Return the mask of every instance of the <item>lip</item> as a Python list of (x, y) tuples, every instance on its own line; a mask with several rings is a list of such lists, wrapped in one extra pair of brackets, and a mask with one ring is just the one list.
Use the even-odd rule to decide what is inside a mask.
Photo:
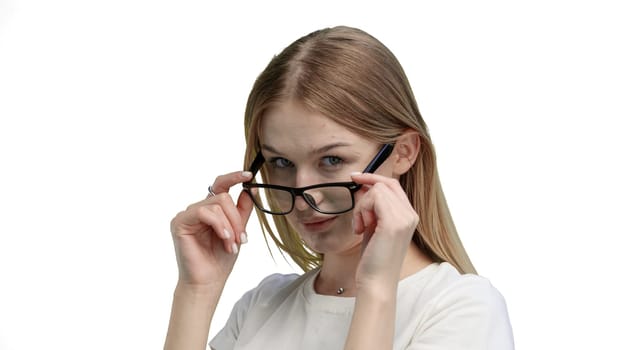
[(316, 218), (308, 220), (302, 221), (301, 222), (305, 229), (308, 231), (316, 232), (325, 230), (334, 222), (337, 217), (338, 216), (334, 216), (332, 217), (320, 218)]

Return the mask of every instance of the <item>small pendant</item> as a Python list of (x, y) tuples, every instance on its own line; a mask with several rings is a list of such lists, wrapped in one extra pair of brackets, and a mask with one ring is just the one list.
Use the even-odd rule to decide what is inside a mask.
[(340, 288), (342, 287), (338, 288), (337, 293), (339, 295), (343, 294), (344, 292), (344, 288)]

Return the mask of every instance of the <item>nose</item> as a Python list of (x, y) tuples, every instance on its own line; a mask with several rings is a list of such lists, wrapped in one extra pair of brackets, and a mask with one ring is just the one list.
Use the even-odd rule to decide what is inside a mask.
[[(296, 196), (294, 204), (295, 209), (299, 211), (303, 211), (308, 209), (312, 206), (317, 207), (321, 201), (320, 191), (314, 190), (310, 190)], [(297, 173), (296, 180), (296, 186), (299, 188), (303, 187), (310, 186), (317, 183), (317, 179), (315, 179), (307, 174), (310, 172), (303, 172), (301, 171)]]
[(307, 193), (303, 193), (302, 196), (309, 205), (313, 207), (317, 207), (317, 203), (312, 195)]
[[(295, 201), (295, 209), (298, 211), (304, 211), (311, 208), (310, 207), (309, 205), (302, 196), (296, 196)], [(302, 195), (305, 196), (305, 194)]]
[(320, 189), (311, 189), (313, 190), (308, 190), (301, 194), (296, 196), (295, 203), (295, 207), (298, 211), (302, 211), (308, 209), (309, 207), (318, 208), (321, 204), (324, 197)]

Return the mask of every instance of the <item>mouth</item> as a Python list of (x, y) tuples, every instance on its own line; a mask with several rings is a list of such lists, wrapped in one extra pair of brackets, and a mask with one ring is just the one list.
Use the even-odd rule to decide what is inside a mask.
[(317, 218), (305, 221), (301, 221), (304, 227), (307, 231), (321, 231), (326, 229), (334, 222), (337, 217), (338, 216), (333, 216), (335, 217), (325, 218)]

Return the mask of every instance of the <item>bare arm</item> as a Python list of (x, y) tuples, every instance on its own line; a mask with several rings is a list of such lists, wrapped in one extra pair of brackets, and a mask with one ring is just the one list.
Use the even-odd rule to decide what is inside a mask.
[(361, 350), (372, 349), (376, 350), (389, 349), (393, 349), (393, 343), (395, 328), (396, 306), (396, 295), (397, 285), (386, 288), (373, 290), (370, 289), (358, 290), (356, 299), (354, 312), (348, 336), (346, 342), (345, 349), (350, 350)]
[(167, 337), (164, 348), (165, 350), (172, 349), (199, 349), (203, 350), (206, 348), (211, 321), (224, 286), (216, 286), (210, 289), (189, 287), (191, 286), (178, 285), (175, 290)]

